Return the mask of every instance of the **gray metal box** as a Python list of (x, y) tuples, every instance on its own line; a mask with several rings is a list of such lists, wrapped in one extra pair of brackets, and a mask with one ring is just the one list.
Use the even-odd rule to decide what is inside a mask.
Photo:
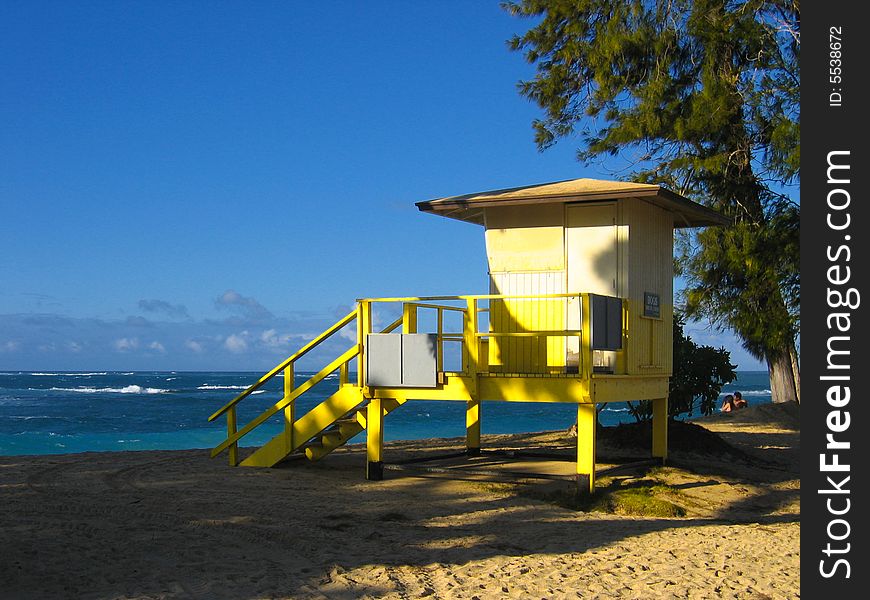
[(437, 378), (436, 374), (437, 334), (402, 334), (402, 385), (412, 387), (427, 387), (432, 388), (436, 386)]
[(433, 334), (368, 334), (366, 344), (366, 385), (380, 387), (421, 387), (434, 388), (437, 384), (436, 364), (437, 346), (437, 336)]
[(622, 349), (622, 300), (617, 297), (590, 294), (590, 315), (592, 335), (591, 345), (593, 350), (608, 350), (613, 351)]
[(395, 387), (401, 384), (402, 367), (401, 352), (401, 334), (369, 334), (366, 341), (366, 385), (373, 386)]

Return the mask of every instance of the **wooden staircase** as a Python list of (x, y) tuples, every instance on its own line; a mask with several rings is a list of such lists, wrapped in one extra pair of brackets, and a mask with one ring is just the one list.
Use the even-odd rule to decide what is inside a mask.
[[(368, 400), (358, 379), (356, 383), (350, 381), (349, 364), (359, 356), (362, 346), (359, 342), (296, 388), (293, 366), (298, 359), (362, 315), (365, 322), (357, 331), (370, 330), (370, 317), (360, 310), (354, 310), (269, 372), (210, 417), (210, 422), (225, 414), (227, 419), (227, 438), (210, 452), (213, 458), (228, 450), (230, 464), (257, 467), (273, 467), (295, 453), (303, 453), (308, 460), (318, 461), (366, 429)], [(237, 426), (236, 405), (281, 372), (284, 376), (284, 394), (281, 400), (240, 429)], [(238, 445), (240, 439), (282, 412), (285, 426), (283, 430), (243, 460), (239, 460)], [(339, 389), (302, 416), (295, 419), (295, 405), (297, 399), (335, 372), (339, 374)], [(404, 400), (384, 401), (383, 409), (385, 415), (402, 405)], [(403, 324), (401, 318), (386, 327), (381, 333), (389, 333)]]
[[(302, 452), (308, 460), (318, 461), (366, 429), (366, 412), (368, 403), (358, 386), (349, 384), (343, 386), (328, 398), (293, 423), (291, 436), (287, 436), (285, 432), (279, 433), (266, 444), (240, 462), (240, 466), (265, 467), (273, 467), (295, 453)], [(394, 400), (385, 404), (384, 409), (385, 415), (404, 403)]]

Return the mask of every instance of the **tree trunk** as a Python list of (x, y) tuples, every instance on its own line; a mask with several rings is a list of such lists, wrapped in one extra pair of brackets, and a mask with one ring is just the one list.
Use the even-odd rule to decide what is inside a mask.
[(796, 374), (793, 368), (792, 357), (790, 352), (785, 352), (775, 357), (767, 359), (771, 385), (772, 400), (774, 403), (795, 402), (799, 402), (798, 393), (798, 386)]
[(792, 368), (795, 378), (796, 398), (797, 402), (800, 403), (800, 394), (801, 396), (800, 382), (799, 359), (797, 351), (793, 343), (790, 349), (790, 356), (791, 360)]

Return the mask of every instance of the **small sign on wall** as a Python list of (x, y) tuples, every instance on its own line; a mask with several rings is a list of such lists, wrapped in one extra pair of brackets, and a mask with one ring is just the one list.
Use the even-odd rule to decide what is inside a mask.
[(661, 317), (660, 306), (660, 298), (659, 294), (650, 292), (644, 292), (644, 306), (643, 317), (659, 318)]

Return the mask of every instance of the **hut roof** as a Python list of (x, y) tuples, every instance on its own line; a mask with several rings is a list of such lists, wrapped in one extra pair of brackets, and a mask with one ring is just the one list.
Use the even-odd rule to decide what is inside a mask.
[(588, 202), (626, 198), (640, 198), (674, 213), (674, 227), (695, 227), (730, 224), (730, 219), (711, 209), (686, 198), (659, 185), (582, 178), (440, 198), (415, 203), (419, 210), (477, 224), (484, 225), (483, 210), (488, 207), (543, 204)]

